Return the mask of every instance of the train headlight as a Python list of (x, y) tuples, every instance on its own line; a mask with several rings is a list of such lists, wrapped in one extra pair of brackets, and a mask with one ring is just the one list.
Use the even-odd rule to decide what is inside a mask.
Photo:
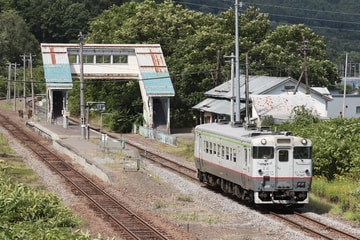
[(305, 145), (307, 144), (307, 140), (306, 139), (302, 139), (301, 142), (304, 146)]
[(261, 139), (261, 144), (266, 145), (267, 142), (266, 139)]
[(305, 182), (297, 182), (297, 187), (300, 188), (304, 188), (305, 186)]

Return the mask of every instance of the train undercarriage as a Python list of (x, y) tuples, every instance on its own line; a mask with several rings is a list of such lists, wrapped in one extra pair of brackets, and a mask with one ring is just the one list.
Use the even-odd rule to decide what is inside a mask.
[(218, 177), (207, 173), (204, 173), (200, 171), (198, 171), (198, 177), (199, 181), (207, 184), (211, 186), (212, 187), (220, 187), (221, 189), (224, 193), (233, 195), (244, 201), (252, 203), (254, 202), (254, 192), (250, 190), (247, 190), (238, 185)]
[(301, 206), (308, 203), (308, 192), (304, 191), (296, 192), (288, 190), (268, 191), (258, 191), (254, 192), (253, 190), (245, 189), (239, 185), (208, 173), (205, 173), (198, 170), (198, 177), (199, 181), (207, 184), (212, 187), (216, 187), (221, 189), (224, 193), (233, 195), (242, 200), (250, 203), (261, 204), (269, 204), (292, 205), (297, 205)]

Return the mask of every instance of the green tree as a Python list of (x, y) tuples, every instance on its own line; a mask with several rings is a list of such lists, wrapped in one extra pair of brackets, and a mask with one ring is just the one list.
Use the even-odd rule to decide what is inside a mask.
[[(191, 107), (204, 98), (204, 92), (229, 79), (230, 75), (229, 71), (230, 67), (223, 55), (230, 55), (234, 50), (234, 12), (230, 10), (218, 16), (189, 10), (168, 1), (158, 4), (151, 0), (147, 0), (141, 3), (130, 2), (120, 6), (114, 6), (93, 20), (90, 25), (91, 32), (88, 36), (88, 41), (96, 43), (157, 43), (161, 44), (170, 73), (171, 71), (176, 92), (176, 96), (172, 103), (173, 109), (172, 118), (177, 120), (180, 125), (189, 125), (193, 122)], [(261, 41), (269, 30), (269, 21), (267, 15), (262, 13), (257, 9), (249, 8), (247, 12), (241, 16), (242, 36), (242, 52), (250, 49)], [(220, 55), (220, 71), (216, 73), (217, 58), (218, 51)], [(216, 74), (220, 77), (215, 78)]]
[(26, 21), (27, 26), (29, 30), (36, 38), (41, 43), (43, 39), (43, 27), (42, 29), (43, 20), (41, 16), (45, 13), (49, 6), (50, 0), (31, 0), (27, 1), (9, 0), (4, 0), (4, 7), (1, 9), (8, 10), (13, 10), (17, 11), (20, 16)]
[(0, 0), (0, 10), (15, 10), (24, 18), (30, 31), (35, 35), (39, 42), (62, 42), (66, 43), (77, 40), (77, 35), (80, 31), (87, 32), (90, 19), (96, 16), (106, 9), (113, 5), (119, 5), (129, 0), (48, 0), (28, 0), (24, 1), (16, 0)]
[[(131, 81), (120, 81), (116, 82), (103, 80), (101, 81), (85, 81), (85, 102), (105, 102), (106, 112), (111, 114), (111, 121), (109, 124), (112, 130), (120, 132), (130, 132), (132, 128), (132, 124), (135, 123), (140, 124), (142, 119), (142, 109), (143, 107), (141, 97), (139, 91), (139, 86), (137, 82)], [(80, 96), (79, 81), (75, 81), (73, 89), (70, 91), (69, 98), (69, 102), (71, 102), (70, 109), (71, 115), (76, 116), (80, 116)], [(100, 113), (94, 112), (90, 117)]]
[(20, 17), (18, 13), (12, 10), (7, 11), (3, 11), (0, 15), (0, 54), (1, 58), (0, 60), (0, 64), (4, 66), (8, 62), (13, 62), (21, 63), (22, 61), (21, 55), (25, 53), (33, 52), (34, 53), (38, 51), (39, 45), (37, 41), (34, 36), (30, 33), (28, 28), (24, 20)]
[(299, 25), (284, 25), (278, 27), (268, 35), (266, 37), (261, 43), (253, 48), (250, 52), (251, 70), (258, 74), (268, 74), (274, 76), (291, 76), (296, 79), (300, 78), (301, 74), (303, 71), (304, 58), (302, 49), (304, 40), (308, 41), (308, 45), (310, 50), (307, 54), (307, 64), (309, 80), (312, 86), (326, 86), (333, 85), (340, 81), (335, 65), (326, 59), (326, 45), (324, 39), (320, 36), (316, 34), (309, 28), (301, 24)]
[(71, 0), (56, 0), (49, 4), (47, 10), (41, 14), (41, 18), (42, 22), (40, 26), (41, 26), (43, 36), (43, 40), (47, 42), (68, 42), (72, 40), (77, 40), (77, 36), (80, 31), (85, 32), (87, 31), (87, 22), (89, 18), (89, 11), (85, 7), (84, 3), (75, 3)]
[[(225, 81), (230, 78), (230, 63), (222, 56), (229, 55), (235, 51), (235, 31), (234, 26), (235, 18), (234, 11), (231, 9), (218, 15), (206, 14), (186, 9), (168, 0), (159, 4), (151, 0), (146, 0), (141, 3), (131, 2), (118, 6), (113, 6), (91, 21), (87, 42), (100, 43), (159, 43), (162, 47), (165, 58), (175, 87), (176, 95), (171, 104), (172, 108), (172, 126), (187, 126), (193, 123), (191, 108), (204, 98), (204, 92)], [(299, 50), (304, 37), (311, 43), (312, 51), (309, 55), (308, 61), (310, 82), (314, 85), (326, 86), (338, 80), (336, 69), (332, 63), (326, 59), (324, 40), (310, 29), (302, 25), (278, 27), (275, 31), (271, 31), (268, 15), (253, 7), (249, 7), (240, 16), (240, 43), (241, 63), (245, 63), (245, 54), (249, 52), (252, 73), (267, 74), (270, 67), (270, 76), (291, 76), (298, 79), (302, 71), (303, 59)], [(217, 55), (220, 51), (220, 61), (217, 60)], [(219, 71), (215, 70), (220, 65)], [(243, 69), (244, 64), (240, 64)]]

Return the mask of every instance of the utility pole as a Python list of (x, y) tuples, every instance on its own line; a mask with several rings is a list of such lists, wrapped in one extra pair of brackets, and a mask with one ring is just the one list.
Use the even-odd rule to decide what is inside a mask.
[(249, 104), (249, 79), (248, 64), (248, 53), (246, 53), (246, 67), (245, 84), (245, 94), (246, 104), (245, 108), (246, 114), (246, 123), (249, 124), (250, 122)]
[(10, 103), (11, 95), (11, 82), (10, 84), (11, 78), (11, 71), (12, 63), (8, 63), (8, 75), (7, 90), (7, 103)]
[(33, 73), (33, 66), (32, 61), (33, 61), (32, 57), (36, 56), (31, 54), (29, 56), (29, 63), (30, 75), (31, 87), (32, 103), (32, 115), (35, 115), (35, 101), (34, 90)]
[(306, 94), (310, 94), (310, 90), (308, 78), (307, 69), (307, 52), (309, 52), (311, 50), (308, 45), (309, 45), (309, 43), (308, 41), (304, 39), (303, 41), (303, 45), (301, 49), (302, 53), (303, 51), (304, 59), (304, 63), (303, 70), (305, 79), (306, 87)]
[(303, 54), (304, 55), (303, 70), (300, 76), (297, 84), (294, 91), (294, 95), (295, 95), (297, 91), (301, 81), (303, 75), (305, 78), (306, 90), (306, 94), (310, 94), (310, 89), (308, 77), (307, 68), (307, 53), (312, 50), (308, 47), (309, 43), (308, 41), (304, 39), (302, 47), (299, 49)]
[(15, 62), (14, 66), (14, 70), (15, 68), (14, 73), (14, 106), (13, 108), (15, 112), (16, 110), (16, 77), (17, 73), (16, 71), (17, 65)]
[(230, 105), (230, 121), (231, 125), (234, 125), (234, 61), (235, 57), (233, 52), (231, 55), (232, 56), (225, 56), (226, 58), (230, 58), (231, 62), (231, 98)]
[(217, 62), (216, 66), (215, 79), (214, 87), (218, 85), (220, 81), (220, 72), (221, 68), (220, 61), (220, 50), (217, 50)]
[(84, 92), (84, 87), (83, 60), (83, 44), (84, 36), (81, 31), (78, 36), (79, 43), (80, 47), (79, 58), (80, 56), (80, 113), (81, 131), (81, 135), (82, 139), (86, 139), (86, 134), (85, 127), (86, 122), (85, 117), (85, 111)]
[(239, 32), (238, 13), (238, 6), (242, 7), (242, 2), (240, 2), (240, 5), (239, 5), (238, 0), (235, 0), (235, 72), (237, 85), (236, 102), (236, 117), (235, 121), (239, 123), (240, 121), (240, 66), (239, 62), (240, 57), (239, 44)]
[(346, 93), (347, 77), (348, 61), (348, 54), (346, 51), (345, 67), (344, 85), (343, 92), (344, 90), (343, 97), (343, 103), (341, 115), (342, 118), (345, 118), (346, 102), (346, 97), (347, 91)]
[(23, 57), (23, 108), (25, 112), (26, 108), (26, 56), (25, 54), (20, 56)]

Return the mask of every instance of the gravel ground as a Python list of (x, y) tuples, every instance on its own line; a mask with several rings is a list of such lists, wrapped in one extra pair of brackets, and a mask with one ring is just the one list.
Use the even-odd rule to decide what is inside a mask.
[[(110, 161), (103, 164), (103, 170), (109, 174), (112, 181), (111, 185), (99, 182), (107, 191), (132, 208), (136, 213), (144, 215), (148, 221), (169, 233), (170, 239), (232, 239), (292, 239), (296, 240), (313, 239), (301, 231), (290, 227), (261, 214), (238, 202), (196, 182), (182, 178), (175, 174), (150, 163), (144, 162), (141, 171), (124, 171), (118, 163)], [(103, 220), (99, 219), (82, 198), (74, 195), (68, 187), (64, 184), (62, 179), (51, 172), (30, 152), (14, 140), (0, 127), (1, 132), (8, 137), (11, 146), (37, 173), (49, 189), (63, 199), (64, 203), (70, 207), (81, 217), (87, 220), (82, 229), (88, 229), (94, 237), (100, 234), (105, 238), (109, 238), (116, 235), (108, 225)], [(355, 235), (360, 236), (360, 224), (350, 223), (329, 215), (320, 215), (313, 213), (307, 213), (325, 222), (340, 226)], [(151, 148), (159, 145), (154, 140), (146, 140), (147, 147)]]

